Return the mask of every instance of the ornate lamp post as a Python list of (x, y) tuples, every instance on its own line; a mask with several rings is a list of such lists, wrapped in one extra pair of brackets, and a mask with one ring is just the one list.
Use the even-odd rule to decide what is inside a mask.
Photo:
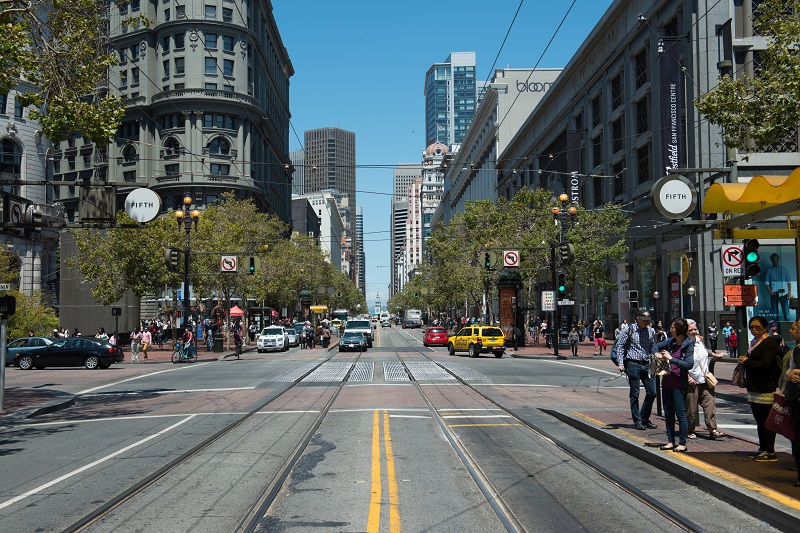
[[(569, 195), (563, 192), (559, 197), (560, 206), (557, 205), (551, 208), (551, 212), (560, 226), (558, 243), (551, 245), (552, 284), (557, 296), (562, 290), (559, 286), (559, 274), (556, 261), (556, 245), (559, 249), (561, 257), (563, 282), (563, 294), (566, 299), (566, 266), (572, 254), (571, 247), (566, 241), (567, 223), (572, 221), (578, 209), (573, 205), (568, 205)], [(559, 344), (562, 340), (562, 335), (566, 335), (566, 324), (562, 323), (564, 316), (561, 310), (561, 306), (557, 301), (555, 309), (552, 331), (553, 339), (554, 355), (559, 356)], [(564, 348), (567, 348), (566, 339), (564, 339)]]
[(175, 212), (176, 221), (179, 231), (182, 225), (186, 233), (186, 239), (184, 253), (184, 283), (183, 294), (184, 300), (183, 323), (184, 330), (189, 325), (190, 303), (190, 294), (189, 290), (190, 280), (190, 232), (192, 225), (197, 229), (198, 220), (201, 212), (196, 208), (190, 210), (192, 199), (190, 195), (186, 193), (183, 199), (183, 207)]

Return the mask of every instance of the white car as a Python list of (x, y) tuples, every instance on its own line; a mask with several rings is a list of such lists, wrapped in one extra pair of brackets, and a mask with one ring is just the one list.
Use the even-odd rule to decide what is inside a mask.
[(275, 325), (264, 328), (260, 333), (257, 340), (257, 352), (260, 353), (268, 351), (287, 351), (289, 347), (288, 335), (284, 327)]

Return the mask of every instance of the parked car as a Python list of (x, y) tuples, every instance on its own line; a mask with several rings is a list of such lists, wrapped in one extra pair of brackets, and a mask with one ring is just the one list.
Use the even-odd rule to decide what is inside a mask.
[(434, 345), (447, 346), (449, 339), (446, 329), (442, 327), (429, 327), (426, 331), (423, 340), (423, 345), (426, 347)]
[(300, 336), (294, 328), (288, 328), (286, 330), (288, 338), (288, 346), (293, 347), (299, 346)]
[(289, 349), (288, 336), (285, 327), (276, 325), (263, 328), (258, 337), (257, 342), (257, 352), (260, 353), (268, 351), (286, 351)]
[(339, 343), (339, 352), (348, 351), (359, 351), (363, 352), (367, 350), (367, 340), (363, 333), (358, 331), (345, 331)]
[(123, 355), (113, 346), (104, 341), (92, 338), (82, 337), (72, 337), (56, 341), (46, 346), (17, 353), (14, 360), (14, 365), (26, 371), (32, 368), (42, 369), (50, 367), (84, 366), (88, 369), (107, 368), (112, 364), (123, 360)]
[(504, 354), (504, 336), (503, 332), (500, 328), (492, 326), (481, 326), (475, 325), (465, 327), (458, 331), (456, 335), (450, 337), (448, 343), (448, 353), (453, 356), (457, 351), (468, 352), (470, 357), (476, 357), (481, 353), (493, 353), (497, 358), (501, 358)]
[(54, 338), (44, 337), (22, 337), (10, 341), (7, 345), (6, 362), (6, 366), (13, 365), (16, 354), (35, 349), (42, 348), (54, 342)]

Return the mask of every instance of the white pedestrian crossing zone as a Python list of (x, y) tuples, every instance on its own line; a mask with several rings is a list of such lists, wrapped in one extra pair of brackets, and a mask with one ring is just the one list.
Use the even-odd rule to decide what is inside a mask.
[(467, 382), (491, 382), (490, 378), (463, 364), (448, 362), (443, 363), (444, 368), (436, 363), (428, 361), (409, 361), (404, 363), (397, 361), (382, 363), (383, 371), (383, 381), (380, 375), (375, 376), (375, 362), (345, 362), (327, 361), (311, 372), (317, 363), (303, 364), (272, 379), (276, 382), (295, 382), (302, 379), (302, 383), (325, 382), (340, 382), (346, 379), (351, 382), (367, 382), (380, 381), (393, 382), (408, 381), (412, 378), (417, 381), (424, 382), (455, 382), (457, 378)]

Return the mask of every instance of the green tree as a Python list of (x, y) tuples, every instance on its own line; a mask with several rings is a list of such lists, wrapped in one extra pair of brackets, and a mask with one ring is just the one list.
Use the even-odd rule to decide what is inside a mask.
[(46, 302), (42, 292), (37, 291), (29, 295), (16, 291), (11, 291), (7, 294), (16, 297), (16, 313), (8, 318), (8, 339), (26, 336), (30, 330), (37, 336), (48, 336), (54, 329), (58, 328), (59, 321), (55, 314), (55, 310)]
[(737, 72), (735, 77), (721, 77), (717, 86), (694, 102), (700, 112), (712, 123), (723, 127), (723, 139), (728, 146), (750, 151), (756, 146), (766, 146), (779, 141), (800, 124), (800, 56), (797, 52), (797, 45), (800, 38), (800, 19), (797, 15), (800, 10), (800, 0), (763, 0), (759, 5), (759, 15), (754, 21), (755, 33), (768, 37), (768, 49), (759, 52), (759, 64), (753, 66), (754, 75)]
[(38, 121), (45, 137), (57, 141), (76, 131), (97, 144), (107, 144), (115, 134), (124, 113), (122, 101), (101, 87), (107, 79), (108, 68), (116, 62), (111, 52), (105, 27), (108, 4), (95, 0), (1, 0), (0, 5), (0, 93), (7, 94), (22, 78), (35, 86), (38, 90), (18, 93), (23, 104), (34, 106), (29, 117)]

